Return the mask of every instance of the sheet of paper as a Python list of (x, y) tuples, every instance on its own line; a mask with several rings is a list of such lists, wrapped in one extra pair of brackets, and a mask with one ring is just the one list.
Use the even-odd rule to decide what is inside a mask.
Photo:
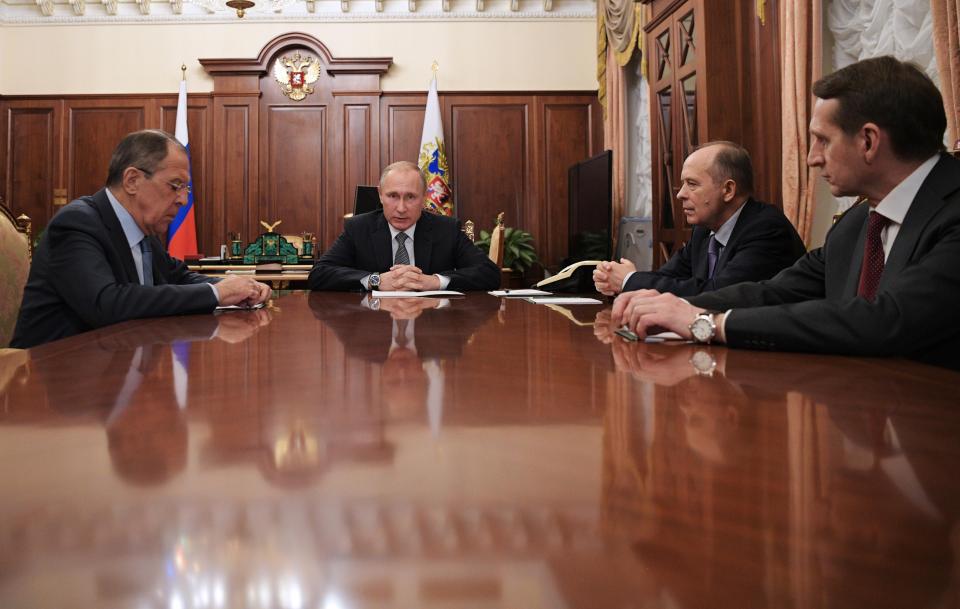
[(238, 305), (220, 306), (216, 307), (215, 311), (220, 311), (253, 310), (260, 309), (264, 307), (266, 303), (260, 303), (255, 305), (249, 306)]
[(380, 291), (374, 290), (371, 295), (375, 298), (411, 298), (422, 297), (445, 296), (464, 296), (464, 293), (456, 291), (446, 290), (422, 291)]
[(252, 275), (256, 273), (255, 269), (230, 269), (226, 270), (226, 274), (250, 274)]
[(653, 334), (645, 337), (644, 342), (652, 343), (653, 342), (676, 341), (685, 341), (678, 333), (667, 331), (656, 334)]
[(534, 289), (507, 289), (503, 290), (497, 290), (488, 292), (488, 294), (498, 297), (517, 298), (521, 298), (535, 296), (541, 296), (550, 295), (550, 292)]
[(597, 299), (584, 297), (558, 297), (552, 296), (550, 297), (532, 297), (525, 299), (529, 302), (537, 304), (555, 304), (570, 305), (593, 304), (603, 304), (603, 301)]

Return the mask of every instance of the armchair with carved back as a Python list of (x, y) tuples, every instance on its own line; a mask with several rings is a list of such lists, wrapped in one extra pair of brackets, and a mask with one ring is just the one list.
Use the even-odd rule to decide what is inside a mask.
[(0, 349), (7, 347), (11, 339), (18, 314), (29, 269), (32, 252), (31, 219), (23, 214), (16, 218), (0, 197)]

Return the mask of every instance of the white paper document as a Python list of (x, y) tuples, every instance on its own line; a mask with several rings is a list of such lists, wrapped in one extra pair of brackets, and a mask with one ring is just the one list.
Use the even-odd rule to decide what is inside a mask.
[(488, 292), (488, 294), (498, 297), (517, 298), (522, 298), (534, 296), (541, 296), (550, 295), (550, 292), (534, 289), (507, 289), (503, 290), (497, 290)]
[(593, 304), (604, 304), (601, 300), (585, 297), (561, 297), (552, 296), (548, 297), (530, 297), (525, 300), (537, 304), (560, 304), (564, 305)]
[(374, 290), (371, 295), (375, 298), (413, 298), (422, 297), (445, 296), (464, 296), (464, 293), (456, 291), (446, 290), (420, 291), (380, 291)]

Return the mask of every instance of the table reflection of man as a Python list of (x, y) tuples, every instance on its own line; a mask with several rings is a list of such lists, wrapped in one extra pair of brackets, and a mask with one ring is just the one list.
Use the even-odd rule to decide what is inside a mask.
[[(61, 358), (47, 355), (42, 348), (32, 364), (34, 374), (42, 378), (49, 408), (62, 416), (102, 423), (106, 432), (108, 450), (115, 473), (126, 482), (141, 485), (163, 484), (183, 470), (187, 462), (187, 428), (186, 413), (189, 403), (189, 355), (192, 344), (215, 339), (235, 343), (245, 340), (270, 321), (270, 311), (265, 309), (212, 316), (195, 316), (165, 319), (160, 325), (146, 323), (98, 337), (93, 348), (84, 351), (84, 374), (78, 375), (75, 367), (64, 366)], [(37, 416), (50, 415), (38, 411)]]
[[(876, 607), (938, 607), (958, 585), (952, 572), (960, 500), (955, 493), (956, 440), (960, 427), (949, 398), (952, 380), (920, 366), (899, 370), (861, 361), (829, 359), (802, 360), (781, 354), (759, 354), (681, 344), (628, 343), (617, 337), (610, 343), (618, 370), (653, 383), (654, 434), (634, 439), (631, 459), (649, 468), (644, 484), (617, 488), (617, 495), (604, 499), (619, 505), (644, 505), (643, 512), (615, 511), (621, 521), (642, 517), (643, 526), (614, 522), (619, 530), (637, 530), (634, 551), (681, 607), (778, 606), (783, 600), (762, 583), (779, 572), (789, 577), (777, 590), (788, 588), (801, 607), (819, 598), (823, 606)], [(777, 546), (773, 555), (759, 541), (763, 536)], [(626, 430), (643, 427), (609, 419)], [(710, 356), (710, 365), (696, 359), (698, 352)], [(610, 438), (622, 436), (620, 428), (607, 431)], [(629, 463), (613, 470), (630, 471)]]

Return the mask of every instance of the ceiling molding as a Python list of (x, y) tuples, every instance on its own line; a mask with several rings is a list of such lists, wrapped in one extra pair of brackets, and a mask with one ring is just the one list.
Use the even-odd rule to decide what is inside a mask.
[(122, 24), (251, 23), (298, 22), (379, 22), (402, 21), (545, 21), (592, 20), (596, 18), (595, 0), (259, 0), (254, 8), (247, 10), (244, 19), (237, 18), (234, 10), (225, 6), (225, 0), (99, 0), (0, 0), (0, 25), (7, 26)]

